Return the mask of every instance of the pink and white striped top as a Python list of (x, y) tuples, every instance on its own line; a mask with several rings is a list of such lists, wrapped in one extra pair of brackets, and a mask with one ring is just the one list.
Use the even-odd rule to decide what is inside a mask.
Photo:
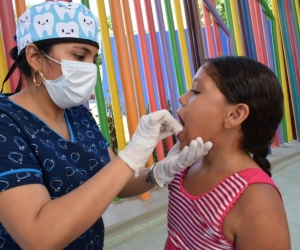
[(203, 249), (208, 250), (235, 249), (235, 244), (227, 240), (222, 233), (222, 224), (225, 217), (239, 197), (248, 186), (255, 183), (264, 183), (276, 186), (269, 176), (263, 170), (256, 168), (251, 168), (235, 173), (222, 181), (211, 190), (199, 196), (192, 196), (183, 188), (182, 183), (184, 177), (188, 169), (176, 175), (174, 179), (169, 185), (168, 229), (168, 238), (166, 243), (165, 250), (173, 250), (177, 249), (190, 250), (195, 249), (199, 250)]

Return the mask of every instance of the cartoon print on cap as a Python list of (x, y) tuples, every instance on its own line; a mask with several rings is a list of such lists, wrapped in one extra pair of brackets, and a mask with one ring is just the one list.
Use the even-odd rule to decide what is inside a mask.
[(56, 24), (56, 31), (58, 35), (58, 37), (74, 37), (78, 38), (79, 36), (79, 28), (77, 24), (78, 23), (72, 22), (64, 23), (60, 22)]
[(31, 35), (29, 32), (28, 34), (21, 38), (20, 41), (20, 47), (21, 49), (25, 48), (28, 44), (32, 43), (32, 40)]
[(72, 20), (73, 19), (77, 8), (78, 8), (78, 4), (76, 3), (65, 3), (61, 2), (54, 6), (54, 8), (59, 17), (63, 20), (65, 17), (66, 12)]
[(24, 15), (21, 16), (18, 21), (20, 23), (19, 27), (20, 27), (21, 34), (23, 35), (26, 29), (27, 32), (29, 29), (29, 28), (31, 21), (31, 14), (30, 10), (29, 10), (25, 12)]
[(83, 31), (88, 38), (89, 35), (89, 31), (91, 34), (93, 38), (95, 34), (95, 22), (91, 17), (87, 16), (85, 16), (81, 11), (78, 15), (79, 22)]
[(38, 13), (40, 13), (43, 8), (44, 8), (48, 11), (50, 9), (51, 5), (50, 4), (47, 4), (43, 5), (39, 5), (35, 7), (35, 8)]
[(49, 36), (53, 35), (52, 34), (54, 23), (54, 17), (52, 13), (48, 12), (44, 13), (46, 14), (35, 16), (33, 21), (35, 30), (39, 37), (43, 37), (44, 30), (45, 31), (46, 31), (48, 35)]
[[(70, 41), (74, 42), (75, 37), (80, 42), (86, 43), (87, 41), (91, 44), (99, 48), (98, 36), (99, 24), (98, 18), (85, 6), (81, 3), (50, 1), (52, 2), (46, 2), (35, 5), (23, 13), (18, 20), (17, 25), (17, 29), (16, 40), (18, 48), (18, 54), (24, 52), (24, 48), (30, 43), (41, 42), (45, 40), (49, 43), (51, 39), (63, 38), (67, 42), (66, 38), (71, 38)], [(76, 112), (73, 116), (77, 116)]]

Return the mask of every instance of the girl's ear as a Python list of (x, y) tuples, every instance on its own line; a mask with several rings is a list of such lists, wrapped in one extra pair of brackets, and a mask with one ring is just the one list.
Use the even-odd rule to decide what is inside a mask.
[(242, 103), (232, 106), (231, 107), (226, 117), (225, 118), (224, 124), (225, 128), (230, 129), (239, 125), (243, 123), (242, 122), (246, 120), (246, 119), (249, 115), (249, 109), (248, 105)]
[(26, 56), (27, 61), (30, 66), (33, 70), (34, 71), (39, 71), (41, 68), (41, 54), (36, 45), (32, 43), (28, 45), (25, 50)]

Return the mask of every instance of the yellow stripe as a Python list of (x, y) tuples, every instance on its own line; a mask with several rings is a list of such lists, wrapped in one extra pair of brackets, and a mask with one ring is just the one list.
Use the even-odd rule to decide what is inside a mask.
[(238, 16), (237, 12), (236, 1), (234, 0), (230, 0), (230, 5), (232, 17), (234, 29), (234, 33), (236, 42), (237, 52), (238, 56), (243, 56), (244, 54), (242, 41), (240, 32)]
[[(5, 55), (4, 45), (3, 41), (1, 25), (0, 28), (0, 87), (1, 85), (0, 91), (2, 87), (2, 83), (8, 71), (7, 68), (6, 60)], [(10, 93), (10, 86), (9, 79), (5, 84), (4, 88), (3, 93)]]
[(192, 81), (191, 68), (188, 54), (188, 50), (186, 42), (186, 38), (184, 30), (182, 15), (181, 11), (180, 0), (174, 0), (173, 3), (174, 3), (176, 19), (177, 23), (179, 38), (182, 56), (184, 72), (185, 73), (186, 87), (188, 90), (191, 89), (192, 85)]
[(289, 103), (289, 99), (287, 87), (288, 82), (286, 80), (287, 78), (285, 68), (284, 55), (283, 46), (281, 38), (280, 20), (279, 17), (278, 8), (276, 0), (272, 0), (272, 8), (276, 23), (276, 28), (278, 47), (280, 65), (281, 77), (283, 94), (284, 96), (284, 110), (286, 118), (287, 127), (288, 139), (289, 142), (293, 141), (292, 129), (291, 118)]
[(100, 23), (101, 36), (105, 59), (108, 78), (109, 87), (110, 91), (112, 108), (113, 112), (116, 132), (118, 143), (118, 149), (120, 150), (124, 149), (126, 145), (123, 125), (122, 118), (121, 109), (119, 101), (118, 90), (117, 82), (114, 68), (115, 69), (112, 52), (109, 33), (107, 23), (107, 16), (106, 16), (104, 0), (98, 0), (97, 3), (98, 14)]

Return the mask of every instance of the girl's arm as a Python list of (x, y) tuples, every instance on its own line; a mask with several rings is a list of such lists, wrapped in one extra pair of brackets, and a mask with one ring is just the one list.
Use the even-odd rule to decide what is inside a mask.
[(267, 184), (256, 184), (248, 187), (242, 195), (236, 204), (234, 226), (233, 230), (235, 237), (236, 249), (263, 250), (291, 250), (289, 230), (286, 215), (282, 201), (278, 192), (275, 187)]

